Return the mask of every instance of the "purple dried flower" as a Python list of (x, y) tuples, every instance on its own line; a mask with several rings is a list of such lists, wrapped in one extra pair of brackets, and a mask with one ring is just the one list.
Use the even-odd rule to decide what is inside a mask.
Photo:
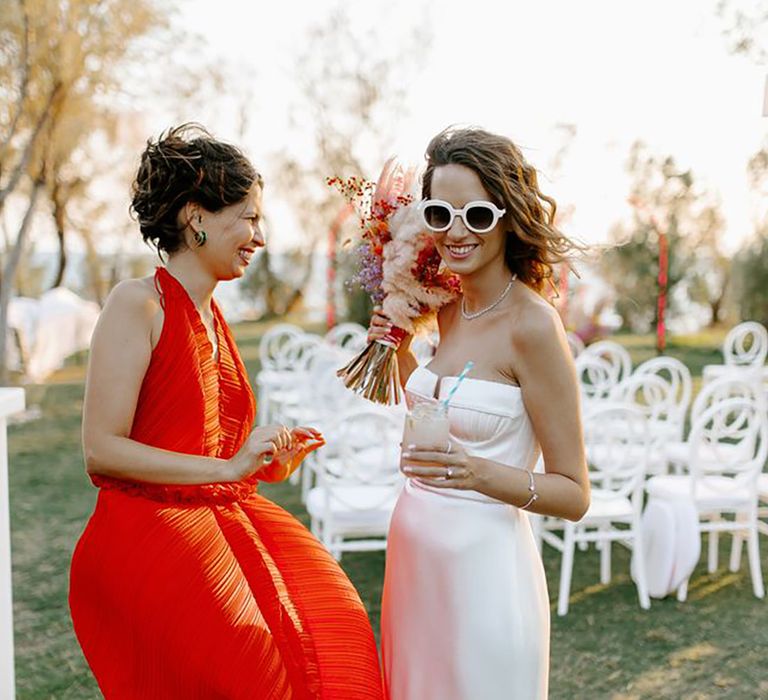
[(358, 259), (358, 270), (353, 278), (353, 282), (359, 284), (362, 289), (371, 296), (371, 298), (375, 304), (381, 303), (385, 296), (382, 290), (383, 274), (382, 264), (383, 262), (381, 257), (375, 254), (369, 242), (363, 242), (356, 251)]

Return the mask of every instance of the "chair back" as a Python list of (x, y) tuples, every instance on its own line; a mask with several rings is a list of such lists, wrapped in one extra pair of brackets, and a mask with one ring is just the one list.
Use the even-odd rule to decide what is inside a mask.
[(760, 323), (750, 321), (739, 324), (730, 330), (725, 339), (723, 346), (723, 353), (726, 365), (747, 366), (761, 367), (765, 362), (768, 355), (768, 330)]
[[(689, 439), (689, 467), (693, 482), (704, 477), (716, 475), (733, 477), (733, 488), (755, 485), (768, 455), (768, 416), (762, 406), (750, 398), (734, 397), (714, 403), (704, 410), (693, 423)], [(722, 482), (721, 487), (727, 489), (727, 482)]]
[(575, 365), (582, 398), (585, 406), (599, 402), (608, 398), (612, 389), (618, 383), (615, 378), (615, 373), (609, 363), (600, 357), (584, 352), (575, 359)]
[(704, 385), (693, 402), (691, 409), (691, 424), (695, 423), (702, 414), (710, 407), (728, 399), (737, 398), (742, 398), (764, 406), (765, 398), (760, 381), (753, 381), (744, 373), (725, 375)]
[[(336, 455), (332, 464), (322, 459), (319, 452), (317, 466), (319, 482), (326, 489), (331, 500), (335, 499), (351, 510), (375, 509), (389, 503), (402, 486), (404, 479), (399, 469), (400, 461), (400, 444), (402, 436), (402, 424), (396, 416), (379, 410), (366, 408), (351, 411), (339, 416), (328, 433), (332, 438), (331, 452)], [(349, 497), (345, 494), (359, 494), (361, 489), (378, 494), (374, 503), (369, 497), (361, 498)], [(360, 487), (355, 490), (348, 487)]]
[(615, 496), (631, 498), (637, 507), (641, 505), (644, 482), (649, 463), (650, 441), (647, 419), (641, 410), (635, 406), (606, 402), (584, 415), (584, 440), (591, 481), (602, 490), (612, 491)]
[(657, 422), (665, 422), (670, 421), (675, 417), (676, 409), (671, 384), (656, 374), (634, 374), (621, 382), (612, 389), (609, 397), (611, 401), (630, 405), (641, 410), (647, 419)]
[(690, 405), (692, 394), (692, 380), (691, 373), (687, 366), (677, 359), (667, 356), (661, 356), (644, 361), (635, 369), (633, 376), (651, 375), (660, 377), (670, 384), (670, 419), (675, 421), (682, 428), (686, 414)]
[(298, 372), (307, 371), (310, 362), (315, 353), (319, 350), (323, 343), (322, 338), (314, 334), (302, 333), (301, 335), (290, 338), (282, 347), (279, 352), (276, 359), (276, 369), (281, 371)]
[(630, 376), (632, 372), (632, 363), (628, 352), (622, 345), (610, 340), (604, 340), (590, 344), (583, 350), (582, 355), (587, 354), (598, 357), (608, 363), (611, 368), (611, 371), (615, 384)]
[(303, 335), (304, 331), (297, 326), (290, 324), (282, 323), (273, 326), (265, 332), (260, 341), (259, 346), (259, 356), (262, 370), (272, 370), (277, 369), (278, 357), (282, 348), (291, 339)]
[(347, 349), (354, 352), (358, 352), (364, 348), (367, 342), (367, 330), (360, 324), (351, 322), (347, 322), (336, 325), (325, 334), (324, 339), (330, 345)]

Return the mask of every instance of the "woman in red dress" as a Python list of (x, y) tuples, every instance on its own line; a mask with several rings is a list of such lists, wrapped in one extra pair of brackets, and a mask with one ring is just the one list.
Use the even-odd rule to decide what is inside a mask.
[(311, 428), (288, 429), (277, 425), (253, 428), (255, 403), (246, 372), (230, 332), (212, 296), (217, 282), (242, 277), (254, 252), (265, 243), (261, 229), (262, 179), (238, 149), (216, 140), (199, 127), (184, 124), (147, 145), (134, 185), (132, 206), (144, 237), (168, 257), (152, 278), (124, 281), (112, 291), (93, 337), (85, 398), (82, 438), (88, 473), (99, 491), (96, 507), (73, 554), (69, 600), (76, 635), (105, 697), (131, 700), (298, 699), (380, 700), (382, 696), (375, 640), (361, 600), (343, 572), (315, 538), (292, 516), (257, 493), (258, 482), (286, 478), (308, 452), (322, 445), (322, 436)]

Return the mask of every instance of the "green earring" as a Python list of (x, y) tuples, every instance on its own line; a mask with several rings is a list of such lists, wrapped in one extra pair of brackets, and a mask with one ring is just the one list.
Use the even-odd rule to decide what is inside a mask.
[(207, 233), (203, 230), (194, 232), (194, 239), (198, 248), (204, 245), (207, 239)]

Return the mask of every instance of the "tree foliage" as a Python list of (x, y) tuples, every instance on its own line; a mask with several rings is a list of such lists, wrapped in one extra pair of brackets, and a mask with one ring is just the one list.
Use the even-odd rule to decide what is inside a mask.
[[(354, 175), (373, 180), (388, 156), (399, 118), (406, 113), (406, 80), (420, 65), (429, 44), (429, 37), (423, 29), (414, 29), (408, 38), (393, 45), (377, 25), (364, 30), (355, 23), (344, 6), (339, 6), (309, 30), (296, 61), (293, 77), (297, 93), (290, 126), (298, 136), (296, 148), (287, 148), (278, 155), (275, 171), (280, 174), (276, 186), (292, 204), (304, 237), (305, 265), (312, 265), (312, 251), (329, 247), (329, 231), (346, 204), (337, 192), (325, 186), (326, 177)], [(343, 243), (354, 235), (355, 216), (346, 219), (337, 242), (338, 270), (338, 299), (346, 301), (347, 316), (366, 323), (370, 307), (364, 298), (352, 298), (363, 293), (345, 286), (353, 264)]]
[(616, 307), (625, 328), (644, 332), (657, 323), (658, 278), (660, 249), (659, 240), (661, 232), (667, 235), (669, 262), (667, 288), (670, 313), (681, 312), (680, 299), (693, 300), (710, 306), (714, 322), (720, 318), (729, 279), (730, 261), (722, 251), (723, 222), (717, 201), (708, 193), (695, 185), (692, 172), (680, 170), (672, 156), (660, 157), (650, 153), (644, 145), (638, 142), (632, 147), (627, 164), (632, 180), (629, 202), (634, 206), (630, 223), (616, 223), (610, 235), (611, 243), (600, 258), (600, 272), (616, 293)]
[(106, 160), (88, 149), (95, 145), (108, 152), (117, 130), (118, 115), (113, 105), (124, 78), (122, 69), (142, 57), (142, 41), (154, 32), (168, 27), (167, 6), (150, 0), (3, 0), (3, 10), (0, 14), (0, 213), (13, 198), (22, 212), (4, 255), (0, 291), (0, 371), (4, 371), (7, 306), (15, 288), (15, 279), (38, 203), (46, 196), (60, 246), (59, 264), (54, 283), (61, 282), (66, 262), (66, 235), (70, 221), (70, 210), (73, 200), (86, 198), (93, 163)]

